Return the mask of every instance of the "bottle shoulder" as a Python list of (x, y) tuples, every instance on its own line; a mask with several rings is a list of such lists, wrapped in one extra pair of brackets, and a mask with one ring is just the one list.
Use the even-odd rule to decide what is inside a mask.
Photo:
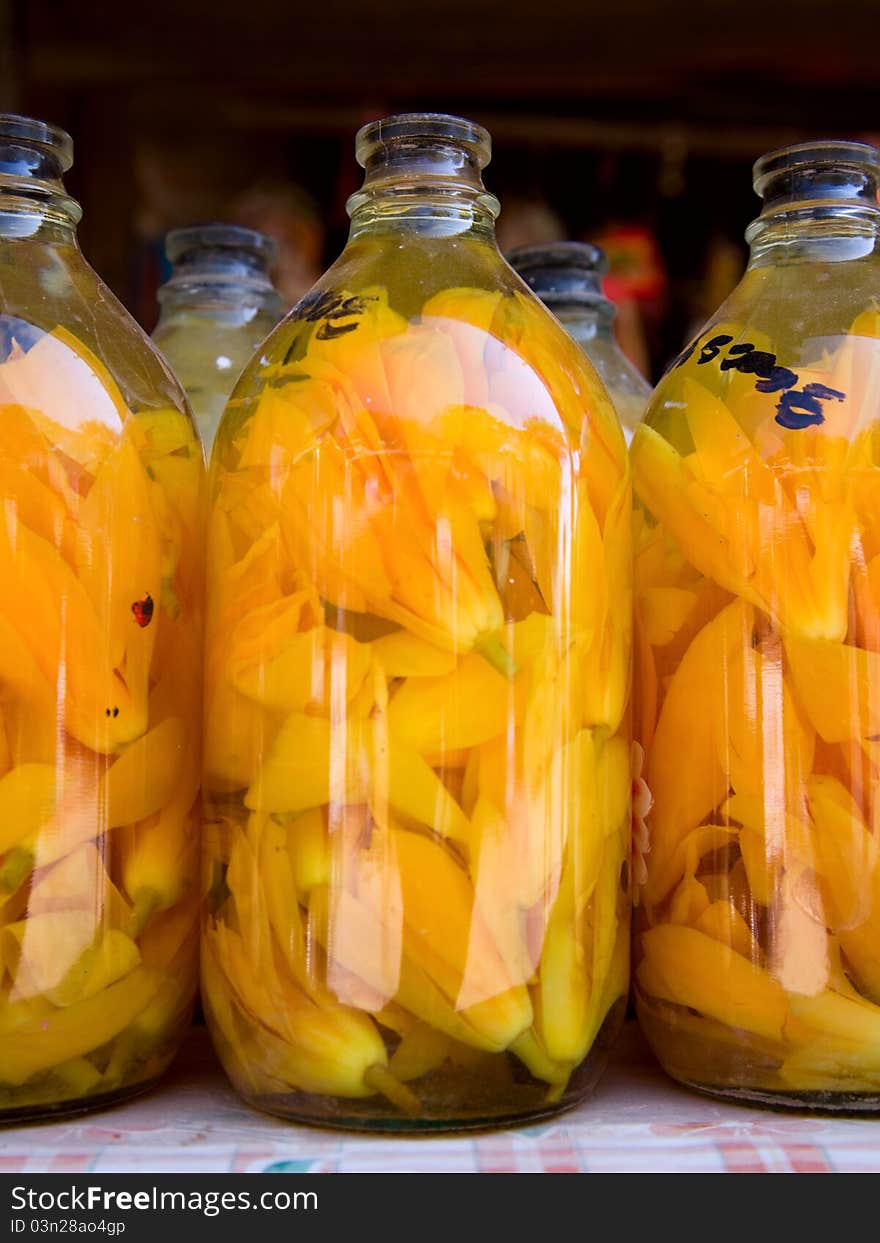
[[(828, 308), (816, 310), (799, 296), (780, 297), (778, 281), (746, 282), (673, 362), (655, 390), (646, 415), (647, 426), (661, 434), (683, 455), (693, 451), (696, 424), (710, 429), (732, 447), (731, 436), (744, 434), (769, 461), (786, 444), (785, 453), (797, 453), (800, 440), (812, 454), (814, 443), (830, 439), (852, 441), (875, 426), (880, 415), (876, 399), (876, 377), (880, 370), (880, 286), (875, 299), (851, 298), (844, 289), (838, 301), (830, 287), (827, 291)], [(757, 290), (761, 297), (743, 297)]]
[(3, 337), (7, 351), (21, 325), (29, 324), (31, 345), (43, 334), (62, 340), (91, 365), (111, 377), (128, 409), (134, 412), (169, 407), (186, 412), (186, 401), (181, 387), (150, 338), (75, 246), (55, 246), (21, 240), (8, 244), (0, 243), (0, 315), (5, 326)]
[(447, 411), (469, 412), (475, 424), (481, 415), (498, 427), (543, 429), (567, 456), (580, 451), (593, 432), (606, 444), (619, 472), (625, 472), (625, 448), (612, 406), (594, 369), (558, 322), (528, 290), (495, 250), (476, 274), (471, 266), (465, 274), (475, 283), (437, 286), (437, 274), (423, 271), (423, 256), (387, 273), (384, 283), (366, 284), (363, 267), (349, 256), (333, 267), (266, 340), (235, 389), (225, 421), (231, 429), (249, 418), (261, 400), (275, 400), (282, 389), (291, 398), (309, 391), (318, 401), (321, 389), (348, 388), (351, 402), (375, 415), (391, 412), (425, 428), (441, 425)]

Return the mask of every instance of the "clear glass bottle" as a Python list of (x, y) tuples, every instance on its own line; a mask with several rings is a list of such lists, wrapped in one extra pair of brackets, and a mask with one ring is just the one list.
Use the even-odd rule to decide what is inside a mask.
[(598, 246), (579, 242), (558, 242), (549, 244), (517, 247), (506, 255), (507, 260), (533, 291), (560, 321), (595, 366), (611, 397), (628, 443), (643, 416), (652, 391), (650, 385), (620, 348), (615, 337), (613, 323), (616, 312), (614, 304), (602, 294), (601, 279), (607, 268), (607, 258)]
[(275, 242), (263, 233), (239, 226), (213, 223), (172, 230), (166, 237), (166, 254), (173, 267), (171, 276), (158, 292), (162, 312), (152, 337), (171, 365), (187, 394), (206, 453), (210, 453), (216, 431), (227, 400), (243, 368), (283, 314), (284, 306), (268, 275), (278, 250)]
[(629, 847), (630, 486), (625, 442), (605, 391), (569, 337), (504, 263), (493, 239), (497, 202), (481, 185), (490, 139), (481, 127), (451, 116), (414, 114), (369, 124), (356, 139), (365, 186), (350, 198), (351, 235), (343, 254), (264, 345), (235, 390), (219, 429), (212, 466), (208, 569), (204, 1003), (217, 1048), (234, 1085), (252, 1104), (284, 1116), (360, 1128), (473, 1126), (549, 1113), (578, 1101), (595, 1081), (622, 1016), (628, 979)]
[(0, 119), (0, 473), (3, 502), (0, 541), (0, 1119), (46, 1116), (102, 1105), (149, 1087), (167, 1066), (190, 1019), (197, 965), (201, 563), (198, 539), (204, 459), (180, 389), (149, 341), (81, 256), (75, 235), (81, 209), (66, 193), (61, 178), (72, 162), (72, 142), (64, 132), (32, 119), (3, 115)]
[(755, 165), (755, 186), (764, 208), (747, 233), (752, 257), (741, 284), (666, 375), (632, 444), (634, 483), (642, 505), (636, 534), (636, 731), (647, 753), (645, 776), (654, 800), (636, 944), (639, 1019), (664, 1066), (675, 1077), (704, 1091), (783, 1106), (876, 1110), (880, 1104), (880, 897), (878, 776), (880, 719), (880, 263), (878, 251), (880, 151), (856, 143), (810, 143), (768, 154)]

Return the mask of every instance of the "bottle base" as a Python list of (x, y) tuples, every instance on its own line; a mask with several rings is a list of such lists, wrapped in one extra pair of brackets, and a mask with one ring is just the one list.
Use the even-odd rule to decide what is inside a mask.
[(880, 1115), (880, 1093), (867, 1094), (840, 1090), (821, 1090), (786, 1092), (750, 1087), (720, 1087), (704, 1084), (676, 1076), (671, 1076), (684, 1087), (706, 1097), (744, 1106), (756, 1106), (778, 1112), (849, 1115)]
[(786, 1078), (785, 1063), (789, 1051), (782, 1044), (723, 1026), (715, 1020), (646, 996), (636, 990), (638, 1022), (657, 1060), (671, 1080), (692, 1091), (723, 1102), (787, 1112), (863, 1116), (880, 1113), (880, 1071), (863, 1070), (858, 1079), (830, 1069), (814, 1067), (809, 1076), (802, 1068), (796, 1080), (790, 1067)]
[(0, 1127), (30, 1125), (54, 1122), (111, 1108), (150, 1091), (157, 1086), (161, 1078), (161, 1074), (139, 1082), (102, 1093), (54, 1103), (46, 1102), (17, 1106), (0, 1110)]
[(537, 1090), (523, 1094), (520, 1099), (491, 1105), (487, 1102), (481, 1106), (473, 1097), (467, 1111), (461, 1110), (462, 1087), (460, 1082), (445, 1093), (439, 1083), (432, 1093), (424, 1080), (420, 1083), (420, 1100), (423, 1112), (411, 1119), (390, 1108), (384, 1115), (375, 1098), (356, 1100), (313, 1096), (298, 1093), (275, 1096), (253, 1096), (242, 1093), (245, 1102), (259, 1111), (296, 1124), (366, 1133), (388, 1133), (417, 1135), (494, 1130), (534, 1123), (566, 1112), (578, 1105), (592, 1092), (603, 1068), (604, 1058), (584, 1083), (579, 1073), (577, 1087), (568, 1091), (558, 1100), (549, 1100), (546, 1083)]
[(609, 1051), (622, 1027), (625, 1003), (623, 998), (610, 1009), (588, 1055), (572, 1073), (567, 1084), (554, 1087), (532, 1076), (520, 1060), (512, 1055), (497, 1055), (484, 1062), (479, 1070), (466, 1071), (462, 1066), (447, 1065), (424, 1075), (407, 1085), (420, 1112), (409, 1116), (392, 1102), (376, 1096), (354, 1099), (295, 1092), (273, 1095), (248, 1093), (238, 1081), (236, 1088), (247, 1104), (262, 1112), (299, 1124), (350, 1131), (412, 1135), (483, 1131), (528, 1125), (563, 1114), (582, 1103), (593, 1091), (607, 1064)]

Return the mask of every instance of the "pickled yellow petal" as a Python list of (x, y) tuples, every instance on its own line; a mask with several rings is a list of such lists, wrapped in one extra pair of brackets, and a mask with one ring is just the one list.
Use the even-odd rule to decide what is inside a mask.
[(787, 1009), (785, 991), (770, 975), (722, 943), (692, 928), (680, 925), (662, 925), (646, 931), (641, 938), (643, 957), (635, 975), (639, 986), (646, 995), (694, 1009), (729, 1026), (774, 1040), (781, 1040)]
[[(404, 925), (408, 954), (432, 976), (460, 1010), (467, 1010), (480, 1003), (503, 995), (511, 989), (512, 982), (502, 957), (474, 901), (474, 893), (466, 873), (452, 859), (444, 848), (419, 834), (397, 831), (395, 841), (400, 878)], [(526, 994), (522, 990), (521, 1005), (530, 1009)]]
[(800, 1046), (784, 1060), (778, 1072), (780, 1078), (792, 1091), (809, 1092), (816, 1091), (824, 1093), (832, 1091), (875, 1094), (880, 1086), (880, 1075), (876, 1063), (876, 1047), (842, 1039), (833, 1040), (824, 1033), (818, 1040), (805, 1046)]
[(816, 996), (807, 997), (792, 995), (789, 1002), (792, 1015), (801, 1023), (828, 1037), (837, 1037), (849, 1040), (875, 1051), (880, 1043), (880, 1008), (867, 1002), (856, 1001), (831, 991), (825, 991)]
[(511, 708), (512, 686), (480, 655), (460, 657), (456, 670), (443, 678), (419, 678), (408, 681), (395, 693), (389, 705), (388, 720), (389, 728), (400, 741), (422, 754), (431, 754), (475, 746), (505, 731)]
[(769, 848), (763, 833), (749, 828), (744, 828), (739, 832), (738, 839), (741, 853), (748, 879), (750, 891), (756, 902), (767, 907), (772, 901), (775, 893), (781, 862), (778, 851)]
[(874, 876), (878, 866), (878, 844), (866, 826), (857, 806), (849, 792), (840, 782), (831, 776), (815, 774), (807, 782), (809, 809), (816, 830), (811, 839), (814, 867), (828, 888), (831, 927), (854, 928), (868, 918), (874, 886)]
[(219, 789), (234, 790), (248, 787), (256, 778), (262, 761), (279, 731), (283, 718), (268, 712), (236, 691), (225, 679), (213, 687), (209, 684), (206, 688), (205, 729), (203, 762), (206, 779)]
[(752, 599), (753, 595), (743, 577), (729, 533), (720, 532), (701, 514), (692, 501), (705, 499), (705, 489), (693, 487), (681, 457), (653, 428), (643, 424), (636, 430), (631, 449), (634, 486), (639, 497), (653, 515), (671, 534), (687, 559), (702, 573), (713, 579), (721, 586), (747, 599)]
[[(126, 435), (98, 467), (94, 482), (80, 510), (81, 542), (78, 559), (78, 574), (96, 609), (111, 664), (114, 668), (122, 668), (127, 646), (134, 645), (147, 649), (142, 663), (148, 668), (157, 628), (156, 617), (145, 627), (139, 626), (132, 612), (132, 605), (150, 596), (157, 608), (161, 595), (162, 573), (160, 539), (153, 508), (150, 482), (130, 436)], [(138, 687), (128, 684), (132, 695), (145, 696), (147, 689), (145, 682)]]
[(419, 1078), (423, 1075), (440, 1067), (449, 1056), (451, 1040), (449, 1036), (422, 1023), (415, 1023), (404, 1036), (390, 1059), (389, 1066), (398, 1079), (404, 1082)]
[(40, 869), (33, 877), (27, 908), (28, 916), (60, 910), (98, 911), (108, 927), (125, 928), (130, 914), (130, 906), (106, 871), (104, 853), (90, 839), (49, 867)]
[(722, 849), (730, 843), (737, 840), (737, 829), (722, 825), (708, 824), (694, 829), (679, 842), (673, 851), (665, 854), (661, 864), (652, 850), (647, 857), (648, 880), (644, 890), (645, 900), (649, 903), (656, 903), (662, 900), (677, 881), (686, 875), (694, 876), (703, 856)]
[(61, 982), (82, 953), (90, 947), (99, 931), (101, 915), (99, 911), (72, 910), (49, 912), (28, 917), (18, 923), (9, 925), (0, 933), (0, 937), (17, 943), (20, 954), (13, 990), (13, 998), (27, 998), (48, 993)]
[(704, 885), (692, 875), (686, 875), (679, 884), (673, 894), (667, 917), (670, 923), (677, 924), (695, 925), (700, 917), (708, 908), (710, 904), (709, 896)]
[(9, 512), (0, 524), (0, 575), (4, 584), (0, 613), (26, 646), (53, 691), (63, 662), (64, 718), (67, 731), (95, 752), (108, 753), (140, 735), (146, 724), (146, 701), (135, 702), (121, 676), (106, 657), (104, 634), (94, 607), (78, 577), (53, 545), (12, 521)]
[(791, 634), (785, 637), (785, 649), (796, 691), (817, 733), (827, 742), (844, 742), (850, 739), (872, 737), (880, 733), (880, 653), (826, 640), (804, 638)]
[(438, 833), (467, 840), (469, 827), (463, 812), (424, 760), (410, 749), (382, 736), (369, 722), (353, 721), (336, 729), (325, 719), (292, 714), (283, 726), (245, 800), (249, 809), (279, 813), (296, 813), (329, 803), (363, 803), (372, 800), (385, 801), (402, 813), (435, 829)]
[(253, 1020), (247, 1040), (259, 1051), (254, 1060), (271, 1077), (276, 1079), (280, 1089), (289, 1088), (349, 1097), (369, 1096), (375, 1091), (366, 1081), (365, 1075), (372, 1065), (387, 1066), (387, 1055), (381, 1038), (371, 1019), (348, 1008), (327, 1003), (319, 1005), (281, 975), (271, 983), (258, 979), (238, 935), (220, 924), (207, 933), (207, 953), (216, 959), (236, 1006)]
[(667, 855), (689, 830), (693, 829), (718, 805), (728, 790), (728, 776), (722, 763), (723, 741), (727, 735), (725, 676), (731, 653), (749, 642), (751, 610), (743, 601), (735, 601), (719, 613), (693, 640), (671, 681), (662, 707), (648, 763), (647, 780), (655, 801), (649, 823), (653, 829), (658, 861)]
[(292, 637), (277, 654), (264, 656), (232, 669), (233, 683), (239, 692), (268, 710), (281, 713), (330, 710), (331, 705), (351, 700), (361, 688), (370, 663), (370, 649), (346, 635), (321, 626)]
[(53, 814), (57, 797), (57, 773), (54, 765), (33, 763), (23, 763), (8, 772), (0, 779), (0, 854), (32, 838)]
[(168, 801), (159, 811), (121, 830), (113, 847), (121, 856), (120, 876), (134, 907), (130, 927), (138, 934), (143, 922), (156, 912), (165, 910), (177, 903), (194, 883), (198, 857), (198, 815), (197, 790), (192, 790), (192, 778), (187, 773), (178, 784)]
[(686, 620), (695, 605), (697, 597), (694, 592), (680, 588), (655, 586), (648, 588), (641, 595), (641, 606), (644, 611), (644, 631), (647, 642), (653, 646), (661, 646), (671, 641)]
[(719, 762), (729, 770), (731, 784), (737, 793), (751, 793), (763, 804), (777, 804), (786, 799), (786, 793), (798, 790), (812, 768), (815, 738), (811, 724), (804, 716), (783, 675), (781, 656), (768, 652), (762, 655), (746, 644), (744, 640), (729, 652), (724, 672), (727, 707), (726, 731), (719, 736)]
[(431, 678), (442, 677), (453, 672), (456, 665), (456, 657), (451, 651), (437, 647), (403, 629), (375, 640), (371, 645), (373, 654), (388, 678), (406, 677)]
[(320, 808), (313, 808), (295, 817), (286, 827), (287, 846), (298, 898), (305, 905), (313, 888), (331, 884), (332, 855), (324, 813)]
[(86, 949), (58, 983), (46, 992), (46, 996), (56, 1005), (69, 1006), (93, 996), (130, 973), (139, 965), (141, 957), (140, 952), (134, 941), (118, 930), (108, 929), (99, 938), (96, 944)]
[(726, 405), (700, 384), (687, 377), (682, 381), (682, 395), (687, 424), (694, 441), (696, 464), (699, 476), (704, 482), (728, 495), (735, 493), (772, 505), (777, 497), (777, 488), (772, 473)]
[(480, 797), (476, 802), (471, 819), (472, 837), (470, 874), (473, 882), (475, 904), (503, 958), (512, 984), (526, 983), (533, 976), (538, 957), (530, 946), (527, 930), (530, 890), (528, 879), (522, 877), (522, 855), (517, 841), (503, 816), (486, 798)]
[(74, 1057), (83, 1055), (106, 1044), (131, 1024), (145, 1008), (161, 984), (162, 974), (141, 967), (97, 994), (69, 1007), (54, 1010), (48, 1015), (19, 1026), (15, 1032), (0, 1034), (0, 1060), (5, 1081), (18, 1085), (41, 1071)]
[(101, 798), (106, 802), (107, 826), (111, 828), (145, 819), (160, 810), (170, 799), (182, 768), (187, 741), (183, 722), (179, 717), (171, 716), (166, 718), (123, 752), (108, 769), (102, 788)]
[(728, 946), (741, 956), (754, 962), (758, 961), (759, 953), (758, 948), (747, 923), (729, 900), (716, 900), (704, 909), (694, 921), (694, 928)]
[(536, 1031), (549, 1056), (557, 1062), (577, 1064), (591, 1047), (604, 1016), (603, 1005), (610, 1002), (605, 989), (617, 939), (619, 915), (619, 878), (623, 855), (612, 837), (605, 841), (600, 871), (586, 919), (579, 919), (573, 884), (564, 875), (548, 925), (535, 990)]
[[(341, 888), (334, 896), (334, 918), (337, 924), (344, 924), (349, 932), (343, 944), (329, 943), (329, 889), (318, 886), (311, 891), (309, 902), (309, 929), (337, 965), (373, 989), (378, 997), (382, 991), (381, 975), (377, 976), (377, 964), (370, 951), (382, 934), (381, 913), (371, 909), (349, 891)], [(395, 1005), (427, 1024), (475, 1048), (497, 1051), (504, 1047), (491, 1034), (478, 1031), (469, 1021), (466, 1012), (458, 1012), (425, 970), (409, 957), (405, 941)], [(388, 1007), (383, 1007), (376, 1015), (383, 1023), (388, 1021)], [(399, 1022), (395, 1014), (392, 1021)]]

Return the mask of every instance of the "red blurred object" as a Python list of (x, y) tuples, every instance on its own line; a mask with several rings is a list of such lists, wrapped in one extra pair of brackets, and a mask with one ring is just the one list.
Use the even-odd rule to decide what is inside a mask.
[(647, 226), (635, 223), (612, 223), (591, 239), (605, 251), (609, 262), (609, 270), (603, 281), (603, 292), (615, 303), (634, 301), (642, 304), (655, 302), (664, 295), (667, 285), (667, 277), (658, 243), (653, 233)]

